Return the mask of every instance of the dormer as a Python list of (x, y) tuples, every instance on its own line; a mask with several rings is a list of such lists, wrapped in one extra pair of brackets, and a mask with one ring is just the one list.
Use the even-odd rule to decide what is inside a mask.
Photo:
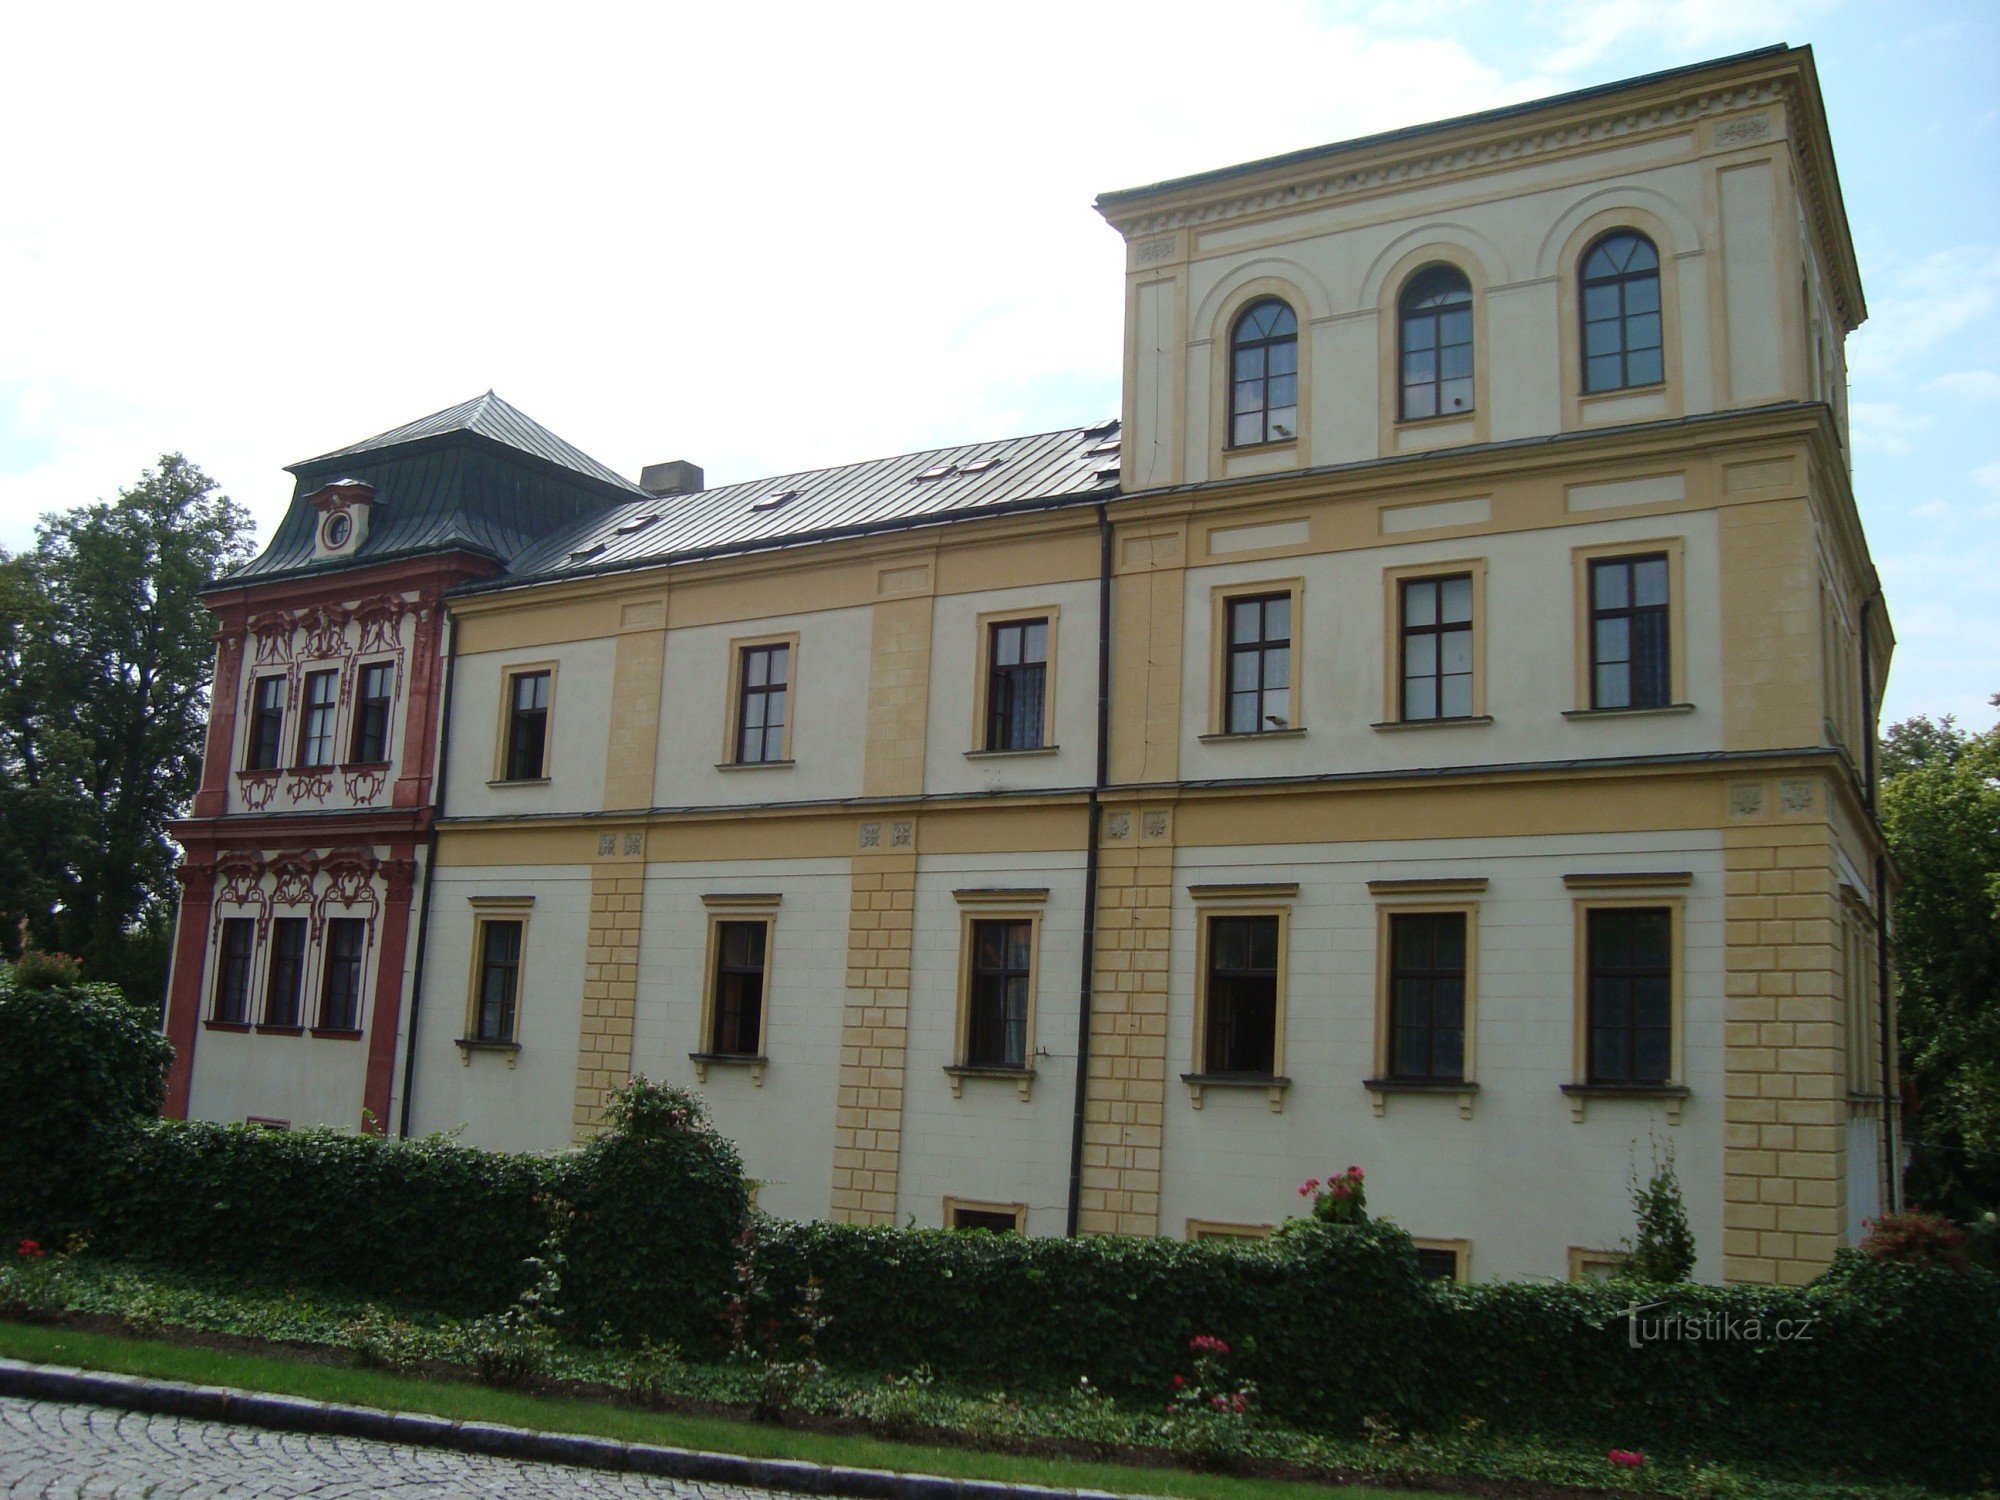
[(378, 492), (374, 486), (359, 480), (343, 478), (326, 485), (304, 498), (317, 515), (313, 546), (315, 561), (334, 560), (354, 556), (365, 541)]

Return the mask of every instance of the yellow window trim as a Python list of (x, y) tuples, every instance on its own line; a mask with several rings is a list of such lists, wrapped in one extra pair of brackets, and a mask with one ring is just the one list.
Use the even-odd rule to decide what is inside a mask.
[[(1405, 451), (1433, 451), (1413, 444), (1407, 449), (1399, 442), (1403, 433), (1462, 422), (1470, 425), (1464, 443), (1486, 442), (1491, 434), (1491, 414), (1494, 403), (1490, 372), (1491, 338), (1488, 319), (1489, 281), (1485, 267), (1469, 248), (1455, 242), (1439, 241), (1413, 249), (1398, 259), (1381, 282), (1378, 312), (1378, 440), (1382, 456)], [(1434, 265), (1449, 265), (1466, 276), (1472, 299), (1473, 335), (1473, 405), (1470, 410), (1408, 420), (1402, 419), (1401, 354), (1401, 302), (1413, 276)]]
[(1268, 730), (1233, 732), (1226, 728), (1228, 653), (1228, 606), (1232, 601), (1283, 595), (1289, 598), (1290, 631), (1287, 723), (1279, 732), (1300, 733), (1304, 731), (1301, 692), (1304, 628), (1303, 604), (1304, 578), (1292, 577), (1212, 586), (1210, 604), (1209, 735), (1248, 740), (1272, 733)]
[[(1471, 1119), (1477, 1090), (1478, 951), (1479, 911), (1477, 903), (1463, 900), (1442, 902), (1419, 899), (1384, 900), (1378, 897), (1376, 908), (1376, 967), (1374, 1056), (1371, 1082), (1389, 1079), (1391, 1065), (1392, 1011), (1391, 980), (1393, 965), (1392, 922), (1397, 915), (1461, 914), (1465, 919), (1465, 975), (1463, 1088), (1455, 1093), (1448, 1085), (1439, 1085), (1437, 1092), (1455, 1096), (1460, 1118)], [(1384, 1115), (1390, 1093), (1397, 1091), (1389, 1088), (1371, 1088), (1374, 1114)]]
[[(984, 755), (1030, 754), (1059, 747), (1056, 723), (1057, 696), (1056, 692), (1060, 606), (1052, 604), (988, 612), (977, 615), (975, 623), (975, 680), (969, 753)], [(991, 671), (991, 635), (994, 626), (1042, 620), (1047, 624), (1046, 658), (1044, 684), (1042, 745), (1018, 750), (989, 750), (986, 745)]]
[(1471, 1240), (1460, 1238), (1444, 1238), (1414, 1237), (1414, 1244), (1418, 1250), (1446, 1251), (1453, 1254), (1455, 1261), (1454, 1280), (1461, 1284), (1470, 1281)]
[[(555, 737), (559, 664), (555, 659), (527, 662), (511, 663), (502, 668), (499, 701), (499, 715), (489, 784), (498, 786), (521, 785), (538, 785), (549, 780)], [(540, 672), (548, 673), (548, 703), (545, 719), (541, 777), (516, 781), (506, 778), (516, 678)]]
[(1601, 710), (1593, 708), (1593, 633), (1591, 627), (1590, 569), (1592, 562), (1664, 553), (1669, 569), (1669, 709), (1688, 703), (1687, 677), (1685, 537), (1672, 536), (1574, 547), (1572, 551), (1574, 606), (1574, 712), (1581, 714), (1629, 712), (1621, 709)]
[(1232, 893), (1248, 889), (1269, 891), (1270, 887), (1192, 887), (1200, 890), (1230, 892), (1232, 897), (1197, 898), (1193, 1034), (1191, 1040), (1191, 1074), (1183, 1080), (1189, 1087), (1191, 1108), (1202, 1109), (1204, 1088), (1218, 1086), (1205, 1057), (1207, 1027), (1210, 927), (1217, 918), (1270, 917), (1277, 922), (1277, 967), (1272, 1068), (1268, 1080), (1262, 1076), (1244, 1080), (1240, 1086), (1267, 1088), (1270, 1111), (1281, 1114), (1290, 1080), (1285, 1074), (1286, 1023), (1289, 959), (1289, 903), (1267, 899), (1236, 900)]
[[(1579, 1086), (1589, 1086), (1589, 915), (1593, 911), (1623, 909), (1665, 909), (1671, 918), (1669, 939), (1671, 1032), (1669, 1075), (1661, 1090), (1685, 1089), (1685, 897), (1663, 893), (1644, 895), (1586, 895), (1573, 898), (1573, 1082)], [(1582, 1093), (1570, 1094), (1573, 1121), (1582, 1122), (1588, 1096)], [(1681, 1099), (1672, 1096), (1666, 1099), (1668, 1123), (1680, 1124)]]
[[(1620, 206), (1594, 213), (1569, 231), (1558, 259), (1557, 282), (1565, 431), (1593, 425), (1583, 421), (1583, 414), (1596, 406), (1613, 406), (1620, 399), (1660, 392), (1666, 404), (1660, 417), (1677, 417), (1685, 414), (1680, 332), (1679, 247), (1664, 221), (1642, 207)], [(1659, 263), (1660, 310), (1662, 321), (1663, 382), (1588, 394), (1583, 389), (1580, 271), (1585, 252), (1601, 237), (1621, 228), (1644, 234), (1653, 244)]]
[[(1486, 718), (1486, 586), (1487, 558), (1477, 557), (1384, 568), (1384, 574), (1383, 724), (1459, 723)], [(1453, 577), (1469, 575), (1472, 583), (1472, 713), (1454, 718), (1405, 719), (1401, 695), (1404, 666), (1401, 597), (1403, 583)]]
[[(800, 632), (792, 631), (736, 637), (729, 639), (728, 696), (723, 717), (726, 727), (719, 767), (790, 765), (793, 761), (793, 736), (799, 709), (800, 657)], [(746, 762), (739, 759), (743, 668), (746, 651), (757, 647), (783, 645), (788, 647), (786, 698), (786, 715), (781, 753), (777, 760)]]
[[(776, 964), (775, 928), (780, 897), (772, 894), (729, 895), (709, 893), (701, 898), (708, 913), (697, 1047), (691, 1058), (698, 1082), (706, 1082), (711, 1065), (746, 1066), (754, 1086), (762, 1088), (773, 997), (772, 974)], [(740, 1058), (724, 1056), (713, 1051), (716, 992), (720, 957), (720, 928), (726, 922), (751, 922), (765, 927), (764, 970), (757, 1040), (752, 1052)]]
[[(1209, 400), (1209, 473), (1221, 478), (1229, 472), (1229, 459), (1244, 455), (1291, 451), (1295, 462), (1304, 462), (1311, 416), (1312, 371), (1314, 342), (1311, 303), (1299, 286), (1277, 277), (1259, 276), (1233, 289), (1219, 304), (1210, 334), (1210, 348), (1220, 351), (1213, 364), (1218, 377), (1211, 381)], [(1297, 426), (1294, 437), (1239, 447), (1232, 443), (1233, 332), (1237, 320), (1252, 304), (1272, 297), (1288, 305), (1297, 323)]]
[[(462, 1064), (470, 1065), (474, 1052), (486, 1048), (505, 1051), (509, 1069), (517, 1063), (523, 1010), (526, 998), (526, 962), (529, 949), (530, 918), (536, 901), (533, 895), (468, 897), (468, 903), (474, 914), (474, 920), (464, 1019), (460, 1032)], [(475, 1040), (488, 924), (499, 921), (519, 922), (521, 928), (512, 1035), (482, 1043)]]
[(1014, 1232), (1025, 1234), (1027, 1217), (1027, 1204), (1018, 1202), (1008, 1203), (967, 1199), (946, 1195), (942, 1201), (942, 1227), (948, 1230), (956, 1228), (956, 1216), (960, 1210), (1011, 1216), (1014, 1221)]
[[(947, 1071), (953, 1098), (961, 1097), (966, 1078), (995, 1077), (1013, 1082), (1022, 1101), (1030, 1099), (1035, 1069), (1041, 927), (1047, 891), (967, 891), (955, 892), (961, 908), (960, 953), (952, 1066)], [(968, 1062), (972, 973), (976, 955), (973, 939), (974, 923), (982, 921), (1025, 921), (1030, 925), (1027, 1011), (1024, 1033), (1022, 1068), (976, 1067)]]
[(1613, 1273), (1624, 1266), (1628, 1258), (1624, 1252), (1587, 1247), (1569, 1246), (1567, 1252), (1568, 1279), (1572, 1282), (1585, 1282), (1606, 1279), (1594, 1272)]
[(1273, 1231), (1273, 1226), (1268, 1224), (1253, 1224), (1190, 1218), (1186, 1222), (1185, 1238), (1190, 1242), (1212, 1240), (1261, 1241), (1269, 1238)]

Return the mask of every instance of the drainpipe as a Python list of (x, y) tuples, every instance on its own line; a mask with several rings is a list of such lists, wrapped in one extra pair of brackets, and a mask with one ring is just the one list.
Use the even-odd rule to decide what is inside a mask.
[(1895, 1213), (1900, 1207), (1895, 1120), (1897, 1103), (1893, 1080), (1895, 1072), (1894, 1033), (1892, 1018), (1888, 896), (1886, 858), (1878, 854), (1874, 862), (1874, 875), (1877, 928), (1877, 971), (1881, 1049), (1882, 1143), (1884, 1162), (1885, 1210)]
[(1088, 804), (1082, 946), (1074, 1100), (1065, 1234), (1074, 1237), (1079, 1231), (1081, 1188), (1089, 1077), (1102, 795), (1108, 783), (1108, 751), (1113, 533), (1105, 502), (1095, 505), (1100, 545), (1097, 700), (1094, 777)]
[(403, 1087), (398, 1133), (400, 1138), (408, 1139), (411, 1127), (418, 1022), (431, 909), (431, 894), (437, 860), (438, 839), (437, 822), (444, 809), (451, 721), (452, 693), (456, 648), (456, 619), (447, 612), (445, 652), (438, 710), (440, 717), (433, 803), (433, 818), (428, 840), (409, 999)]
[(1863, 774), (1865, 802), (1871, 813), (1876, 810), (1877, 793), (1876, 778), (1876, 740), (1877, 722), (1872, 681), (1870, 621), (1875, 599), (1871, 597), (1861, 605), (1859, 620), (1859, 654), (1860, 683), (1864, 706)]

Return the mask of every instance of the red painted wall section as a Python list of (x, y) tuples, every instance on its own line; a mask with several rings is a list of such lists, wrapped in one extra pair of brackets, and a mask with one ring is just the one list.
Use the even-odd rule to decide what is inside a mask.
[(401, 1018), (406, 959), (417, 871), (412, 843), (393, 844), (384, 871), (386, 887), (373, 1011), (367, 1041), (367, 1063), (359, 1129), (372, 1134), (384, 1134), (388, 1129)]
[(226, 811), (228, 778), (232, 768), (232, 755), (244, 649), (244, 620), (240, 612), (232, 611), (218, 615), (216, 668), (211, 696), (211, 715), (204, 752), (202, 778), (192, 806), (194, 817), (218, 817)]
[(189, 1108), (195, 1042), (198, 1035), (207, 941), (214, 898), (214, 868), (213, 863), (185, 861), (175, 873), (182, 886), (165, 1031), (173, 1050), (162, 1112), (168, 1118), (186, 1118)]

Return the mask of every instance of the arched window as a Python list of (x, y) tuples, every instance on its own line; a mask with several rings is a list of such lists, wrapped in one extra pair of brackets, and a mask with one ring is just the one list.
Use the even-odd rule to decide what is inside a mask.
[(1406, 421), (1472, 411), (1474, 404), (1472, 294), (1464, 273), (1449, 265), (1433, 265), (1418, 273), (1408, 284), (1399, 303), (1401, 418)]
[(1241, 447), (1293, 439), (1297, 433), (1298, 324), (1292, 309), (1280, 299), (1266, 298), (1251, 305), (1237, 318), (1231, 335), (1232, 366), (1231, 447)]
[(1583, 391), (1594, 393), (1657, 384), (1664, 379), (1659, 257), (1651, 241), (1635, 231), (1623, 228), (1598, 239), (1583, 259), (1581, 274), (1583, 362)]

